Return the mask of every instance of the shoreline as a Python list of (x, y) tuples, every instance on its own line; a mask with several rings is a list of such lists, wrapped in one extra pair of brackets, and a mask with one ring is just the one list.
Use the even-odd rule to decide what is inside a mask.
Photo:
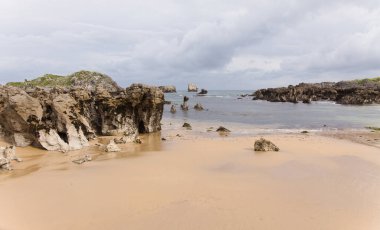
[[(261, 137), (267, 138), (278, 137), (300, 139), (315, 138), (322, 137), (334, 140), (341, 140), (366, 146), (380, 148), (380, 132), (366, 129), (346, 129), (306, 130), (308, 133), (300, 133), (305, 129), (247, 129), (248, 131), (244, 133), (236, 133), (233, 128), (231, 133), (219, 133), (214, 130), (218, 127), (214, 126), (212, 131), (205, 129), (204, 124), (210, 124), (206, 122), (195, 130), (189, 130), (182, 128), (182, 124), (177, 121), (175, 125), (169, 122), (163, 123), (164, 130), (154, 133), (139, 135), (144, 144), (128, 143), (119, 145), (123, 151), (110, 153), (105, 152), (99, 145), (105, 144), (111, 139), (115, 138), (115, 136), (101, 136), (90, 142), (90, 146), (79, 150), (64, 153), (57, 151), (48, 151), (31, 146), (16, 148), (17, 155), (24, 160), (18, 163), (13, 163), (14, 170), (10, 171), (0, 171), (0, 182), (13, 178), (21, 177), (42, 169), (63, 170), (68, 170), (82, 165), (76, 165), (72, 161), (86, 154), (90, 154), (93, 158), (92, 161), (102, 161), (141, 156), (147, 152), (156, 152), (165, 151), (167, 146), (179, 144), (184, 141), (216, 141), (220, 140), (227, 141), (251, 138), (259, 139)], [(11, 145), (0, 138), (0, 146), (7, 146)], [(202, 124), (202, 122), (197, 122), (196, 125)], [(162, 138), (166, 139), (163, 142)]]

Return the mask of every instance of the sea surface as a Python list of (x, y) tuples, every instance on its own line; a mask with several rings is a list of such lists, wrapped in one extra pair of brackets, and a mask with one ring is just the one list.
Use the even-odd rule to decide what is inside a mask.
[[(170, 113), (170, 109), (171, 105), (165, 105), (163, 121), (174, 121), (199, 122), (208, 125), (233, 125), (238, 128), (243, 132), (248, 129), (269, 130), (301, 130), (305, 129), (312, 130), (337, 129), (362, 129), (368, 126), (380, 126), (380, 105), (368, 105), (360, 106), (336, 104), (332, 102), (313, 102), (310, 104), (278, 103), (252, 100), (252, 97), (245, 97), (238, 99), (241, 95), (248, 94), (252, 94), (253, 91), (221, 90), (210, 90), (206, 96), (197, 96), (197, 94), (185, 91), (179, 91), (176, 93), (169, 93), (165, 94), (165, 100), (169, 101), (176, 106), (177, 110), (175, 114)], [(189, 111), (183, 111), (179, 108), (184, 96), (189, 96)], [(205, 109), (204, 111), (196, 111), (193, 108), (196, 103), (201, 103)]]

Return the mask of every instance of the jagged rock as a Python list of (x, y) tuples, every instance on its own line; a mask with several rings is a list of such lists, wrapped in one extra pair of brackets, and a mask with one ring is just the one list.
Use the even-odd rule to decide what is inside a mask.
[(232, 132), (230, 130), (222, 126), (221, 126), (215, 131), (219, 132), (223, 132), (225, 133)]
[(185, 122), (182, 127), (187, 128), (185, 129), (191, 130), (192, 128), (190, 124)]
[(121, 151), (121, 150), (114, 141), (115, 140), (110, 140), (109, 144), (105, 147), (105, 151), (108, 152), (117, 152)]
[(11, 146), (7, 147), (0, 147), (0, 169), (11, 170), (12, 170), (11, 162), (14, 161), (21, 162), (21, 159), (16, 156), (16, 147), (14, 146)]
[(359, 105), (364, 104), (380, 103), (380, 78), (375, 79), (369, 79), (349, 81), (343, 81), (335, 83), (333, 82), (327, 82), (311, 84), (302, 83), (295, 86), (291, 85), (287, 87), (273, 88), (263, 89), (257, 90), (254, 94), (254, 100), (266, 100), (272, 102), (289, 102), (296, 103), (301, 100), (304, 103), (311, 103), (311, 101), (320, 101), (324, 100), (329, 101), (334, 101), (340, 104), (355, 104)]
[(174, 105), (172, 105), (170, 109), (170, 112), (174, 114), (175, 112), (176, 114), (176, 106)]
[(188, 86), (188, 92), (197, 92), (198, 91), (198, 87), (194, 84), (193, 83), (189, 83)]
[(205, 95), (209, 92), (208, 91), (204, 89), (200, 89), (202, 90), (196, 95), (201, 96)]
[(82, 164), (89, 161), (92, 161), (92, 157), (88, 154), (86, 154), (82, 156), (77, 159), (72, 161), (74, 163), (78, 164)]
[(167, 85), (169, 86), (159, 86), (160, 89), (165, 93), (176, 93), (176, 87), (172, 85)]
[[(85, 90), (76, 87), (68, 88), (51, 88), (29, 87), (27, 92), (20, 88), (9, 86), (0, 86), (0, 124), (8, 141), (18, 146), (26, 146), (31, 144), (48, 150), (63, 151), (76, 150), (88, 146), (88, 141), (99, 135), (118, 135), (126, 133), (136, 135), (140, 133), (145, 133), (158, 131), (162, 128), (160, 122), (162, 117), (164, 96), (160, 89), (140, 84), (134, 84), (124, 90), (112, 85), (98, 84), (96, 88), (88, 85)], [(81, 84), (76, 79), (76, 84)], [(88, 82), (90, 78), (86, 78)]]
[(181, 104), (181, 109), (185, 111), (187, 111), (189, 108), (188, 103), (187, 103), (189, 99), (187, 96), (184, 96), (183, 104)]
[(199, 111), (204, 110), (203, 106), (199, 103), (197, 103), (194, 107), (194, 109)]
[(263, 138), (260, 139), (255, 141), (254, 147), (254, 151), (279, 151), (279, 148), (274, 144), (270, 141), (267, 140)]

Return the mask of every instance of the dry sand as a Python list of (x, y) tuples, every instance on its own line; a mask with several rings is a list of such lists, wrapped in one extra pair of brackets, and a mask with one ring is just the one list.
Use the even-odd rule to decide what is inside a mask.
[[(165, 134), (167, 141), (161, 142), (159, 135), (147, 135), (143, 137), (144, 145), (131, 144), (123, 146), (123, 153), (100, 153), (95, 146), (86, 150), (68, 154), (46, 152), (31, 148), (17, 149), (24, 162), (15, 165), (16, 170), (0, 174), (0, 230), (35, 229), (219, 229), (272, 229), (375, 230), (380, 229), (380, 148), (314, 134), (286, 134), (266, 136), (280, 147), (280, 152), (255, 153), (252, 148), (254, 141), (260, 137), (237, 137), (189, 138), (184, 131), (182, 139), (173, 134)], [(94, 160), (81, 165), (76, 165), (71, 162), (77, 155), (85, 153), (94, 153)]]

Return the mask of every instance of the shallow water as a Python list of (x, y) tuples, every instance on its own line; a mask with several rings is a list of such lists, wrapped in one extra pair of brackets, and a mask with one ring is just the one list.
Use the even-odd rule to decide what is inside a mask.
[[(314, 102), (310, 104), (276, 103), (264, 101), (254, 101), (251, 96), (238, 99), (242, 94), (251, 94), (253, 91), (211, 91), (205, 96), (197, 96), (196, 93), (191, 93), (184, 91), (179, 91), (176, 93), (171, 93), (165, 94), (165, 99), (176, 105), (177, 109), (177, 114), (170, 114), (170, 105), (165, 105), (164, 119), (169, 119), (193, 121), (199, 121), (219, 123), (236, 123), (242, 125), (250, 125), (258, 128), (271, 129), (319, 129), (323, 127), (333, 129), (352, 129), (363, 128), (367, 126), (380, 126), (380, 105), (368, 105), (362, 106), (342, 105), (329, 102)], [(189, 102), (190, 108), (188, 112), (181, 111), (180, 106), (185, 95), (190, 98)], [(204, 111), (194, 111), (193, 106), (198, 102), (202, 104), (205, 109)]]

